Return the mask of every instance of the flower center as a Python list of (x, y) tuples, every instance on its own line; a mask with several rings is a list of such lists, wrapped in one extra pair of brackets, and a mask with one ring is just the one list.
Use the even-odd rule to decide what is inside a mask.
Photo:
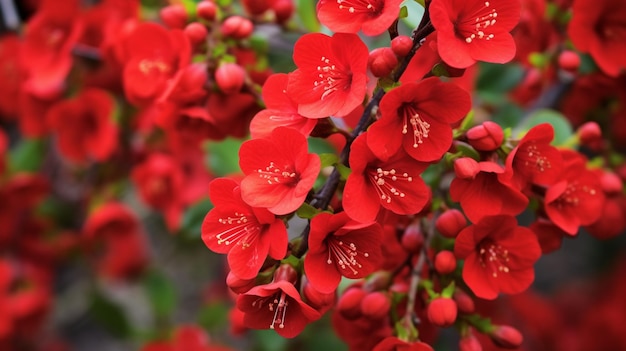
[(580, 201), (579, 196), (580, 191), (592, 195), (596, 195), (596, 190), (585, 185), (581, 187), (578, 181), (573, 181), (568, 183), (567, 187), (563, 193), (554, 201), (554, 206), (559, 209), (562, 209), (567, 206), (578, 206)]
[(423, 144), (424, 140), (429, 137), (430, 124), (421, 118), (421, 117), (414, 107), (410, 106), (405, 106), (403, 113), (404, 117), (402, 132), (405, 135), (409, 133), (409, 125), (412, 129), (413, 143), (413, 148), (417, 148), (419, 144)]
[(139, 69), (143, 74), (147, 75), (154, 72), (161, 73), (168, 73), (170, 70), (170, 66), (162, 60), (156, 60), (144, 59), (139, 62)]
[(350, 13), (362, 13), (375, 15), (380, 13), (380, 9), (378, 5), (375, 1), (365, 0), (337, 0), (337, 3), (340, 10), (346, 10)]
[(318, 90), (321, 86), (323, 92), (320, 99), (323, 100), (329, 95), (338, 90), (345, 90), (350, 87), (351, 80), (351, 76), (346, 74), (338, 69), (336, 65), (332, 63), (330, 59), (322, 55), (320, 59), (322, 63), (316, 67), (318, 79), (314, 81), (314, 90)]
[(270, 164), (264, 169), (257, 169), (256, 171), (260, 177), (267, 180), (268, 184), (272, 185), (275, 184), (293, 184), (297, 182), (297, 174), (291, 171), (291, 166), (285, 165), (282, 169), (276, 166), (274, 162), (270, 162)]
[(219, 218), (218, 221), (221, 224), (230, 226), (229, 228), (216, 235), (219, 245), (224, 244), (228, 246), (234, 243), (240, 243), (243, 249), (251, 246), (258, 236), (262, 228), (254, 221), (250, 222), (247, 218), (245, 214), (235, 212), (233, 217)]
[(366, 252), (359, 253), (357, 246), (353, 243), (344, 243), (343, 241), (334, 239), (331, 235), (331, 239), (327, 241), (329, 250), (328, 255), (327, 264), (333, 264), (333, 258), (335, 261), (337, 266), (344, 270), (349, 269), (355, 276), (359, 273), (358, 269), (362, 268), (362, 264), (358, 262), (359, 255), (366, 258), (370, 255)]
[(376, 190), (381, 200), (389, 204), (392, 202), (392, 197), (396, 196), (401, 198), (405, 198), (405, 193), (398, 190), (394, 185), (395, 182), (402, 182), (400, 181), (412, 182), (413, 178), (409, 174), (405, 172), (401, 174), (394, 169), (384, 170), (380, 167), (375, 170), (369, 170), (369, 178)]
[(508, 250), (504, 248), (500, 245), (495, 244), (492, 242), (488, 242), (479, 246), (480, 263), (482, 267), (486, 268), (491, 271), (494, 278), (498, 278), (498, 273), (509, 273), (510, 270), (508, 266), (508, 262), (510, 261), (509, 254)]
[(275, 329), (275, 325), (278, 325), (279, 328), (284, 328), (285, 324), (286, 311), (288, 306), (288, 301), (287, 301), (285, 292), (281, 291), (279, 298), (276, 294), (273, 300), (269, 305), (269, 310), (274, 313), (272, 322), (270, 325), (270, 329)]
[(484, 6), (480, 6), (470, 10), (468, 14), (463, 13), (459, 16), (459, 20), (456, 24), (455, 28), (460, 36), (465, 39), (466, 43), (471, 43), (476, 39), (482, 39), (489, 40), (494, 38), (494, 33), (486, 33), (487, 29), (492, 30), (492, 28), (496, 23), (496, 19), (498, 15), (496, 9), (492, 7), (489, 1), (485, 1)]
[(543, 156), (540, 149), (533, 143), (524, 148), (523, 152), (519, 154), (520, 159), (524, 162), (524, 166), (538, 171), (543, 173), (546, 169), (550, 169), (552, 166), (550, 161), (547, 157)]

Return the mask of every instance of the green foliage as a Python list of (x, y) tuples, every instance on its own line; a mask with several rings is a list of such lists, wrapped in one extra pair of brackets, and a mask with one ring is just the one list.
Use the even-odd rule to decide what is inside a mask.
[(238, 153), (243, 140), (240, 139), (228, 138), (219, 142), (209, 142), (205, 144), (208, 157), (209, 168), (211, 169), (212, 173), (219, 177), (241, 172), (240, 171)]
[(187, 236), (193, 238), (198, 238), (201, 233), (201, 226), (204, 218), (207, 213), (213, 208), (213, 204), (211, 203), (210, 199), (206, 198), (196, 203), (185, 211), (183, 216), (181, 228), (183, 233)]
[(89, 311), (90, 315), (108, 331), (117, 338), (128, 338), (132, 332), (131, 326), (128, 320), (123, 308), (118, 304), (108, 298), (95, 289), (91, 296), (91, 301)]
[(312, 32), (319, 32), (321, 27), (316, 15), (316, 0), (296, 0), (297, 14), (300, 19), (301, 19), (302, 23), (307, 31)]
[(43, 161), (43, 158), (45, 154), (46, 143), (42, 140), (38, 139), (23, 139), (9, 152), (9, 169), (13, 172), (36, 172), (40, 167)]
[(528, 130), (534, 126), (544, 123), (548, 123), (552, 125), (555, 133), (552, 145), (564, 145), (573, 134), (573, 129), (570, 123), (563, 114), (554, 110), (546, 109), (542, 109), (536, 111), (529, 116), (518, 129), (524, 131)]
[(172, 282), (168, 279), (159, 271), (153, 270), (146, 274), (143, 281), (143, 285), (151, 304), (156, 317), (159, 318), (168, 318), (173, 311), (176, 305), (176, 292)]

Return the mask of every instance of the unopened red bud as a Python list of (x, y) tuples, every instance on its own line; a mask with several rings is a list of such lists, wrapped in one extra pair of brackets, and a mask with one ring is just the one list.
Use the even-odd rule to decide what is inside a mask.
[(389, 312), (391, 307), (391, 302), (387, 294), (379, 291), (375, 291), (366, 295), (361, 302), (361, 311), (363, 315), (372, 320), (376, 320), (384, 318)]
[(565, 50), (559, 54), (558, 59), (558, 63), (559, 67), (566, 71), (574, 73), (578, 71), (581, 63), (581, 59), (579, 55), (571, 50)]
[(435, 267), (436, 271), (440, 274), (449, 274), (455, 271), (457, 265), (456, 258), (453, 252), (446, 250), (441, 250), (435, 257)]
[(240, 91), (244, 84), (246, 75), (245, 71), (242, 67), (235, 63), (226, 63), (219, 66), (215, 73), (215, 80), (220, 90), (226, 94), (232, 94), (236, 93)]
[(328, 310), (335, 304), (336, 300), (336, 292), (334, 291), (330, 293), (322, 293), (313, 288), (311, 284), (306, 281), (303, 286), (303, 296), (310, 306), (314, 308), (323, 314)]
[(381, 77), (386, 76), (398, 65), (398, 60), (391, 48), (387, 47), (381, 47), (383, 48), (378, 48), (371, 51), (368, 60), (368, 65), (372, 74), (376, 77)]
[(496, 326), (493, 330), (489, 335), (493, 342), (498, 346), (504, 348), (511, 349), (515, 349), (521, 346), (523, 341), (523, 337), (521, 333), (516, 329), (512, 327), (508, 326)]
[(254, 16), (257, 16), (262, 14), (269, 9), (273, 1), (265, 0), (242, 0), (241, 3), (243, 4), (245, 11)]
[(339, 299), (337, 304), (337, 308), (338, 312), (342, 314), (346, 318), (351, 319), (355, 319), (361, 317), (361, 302), (367, 293), (359, 287), (354, 287), (346, 290), (343, 294)]
[(248, 291), (255, 286), (255, 279), (241, 279), (239, 278), (231, 272), (229, 272), (226, 279), (226, 283), (229, 288), (236, 294), (242, 294)]
[(484, 151), (493, 151), (499, 148), (504, 139), (504, 133), (501, 127), (497, 124), (491, 121), (487, 121), (482, 124), (471, 128), (467, 132), (468, 143), (477, 150)]
[(443, 236), (449, 238), (455, 238), (461, 230), (467, 226), (467, 222), (462, 212), (456, 209), (449, 209), (441, 214), (437, 219), (435, 223), (436, 228), (439, 233)]
[(208, 32), (205, 26), (197, 22), (192, 22), (185, 27), (184, 32), (187, 37), (192, 45), (193, 46), (197, 46), (201, 44), (206, 40)]
[(199, 2), (196, 7), (196, 13), (198, 17), (207, 21), (211, 22), (215, 19), (217, 11), (217, 7), (216, 4), (211, 1), (207, 0), (206, 0)]
[(401, 239), (401, 244), (405, 250), (411, 253), (415, 253), (419, 252), (422, 248), (424, 241), (424, 237), (420, 227), (418, 224), (410, 224), (405, 230)]
[(273, 280), (275, 282), (282, 281), (286, 281), (291, 283), (295, 283), (298, 279), (298, 274), (296, 270), (292, 266), (288, 264), (283, 264), (278, 267), (274, 273)]
[(586, 122), (580, 126), (577, 130), (577, 134), (579, 138), (580, 144), (589, 147), (594, 150), (603, 144), (602, 133), (600, 126), (595, 122)]
[(462, 337), (459, 342), (459, 351), (482, 351), (482, 347), (480, 343), (477, 338), (472, 334), (474, 333), (470, 333), (467, 335)]
[(167, 27), (174, 29), (183, 29), (188, 21), (188, 15), (186, 10), (184, 6), (179, 4), (175, 4), (164, 7), (160, 10), (159, 14), (162, 21)]
[(247, 38), (252, 34), (254, 27), (252, 22), (248, 19), (237, 15), (228, 17), (222, 24), (221, 27), (221, 33), (226, 37), (237, 39), (243, 39)]
[(457, 315), (457, 306), (455, 301), (449, 298), (440, 297), (435, 299), (431, 301), (427, 308), (427, 315), (429, 320), (433, 325), (441, 327), (447, 327), (452, 325), (456, 321)]
[(397, 56), (402, 57), (406, 56), (410, 51), (413, 45), (413, 40), (408, 36), (404, 35), (400, 35), (396, 37), (391, 41), (391, 48)]
[(607, 171), (608, 172), (604, 172), (600, 178), (600, 182), (603, 192), (610, 195), (613, 194), (613, 195), (621, 193), (623, 189), (623, 182), (619, 176), (615, 173)]
[(479, 173), (480, 169), (478, 162), (473, 159), (469, 157), (463, 157), (455, 160), (454, 163), (454, 168), (456, 176), (461, 179), (472, 179)]
[(454, 293), (452, 298), (454, 299), (457, 304), (458, 310), (463, 313), (470, 314), (475, 311), (475, 305), (474, 301), (471, 296), (470, 296), (464, 291), (457, 288)]
[(295, 8), (292, 0), (277, 0), (274, 4), (272, 8), (275, 14), (276, 21), (278, 24), (282, 24), (286, 22), (290, 19), (294, 12)]

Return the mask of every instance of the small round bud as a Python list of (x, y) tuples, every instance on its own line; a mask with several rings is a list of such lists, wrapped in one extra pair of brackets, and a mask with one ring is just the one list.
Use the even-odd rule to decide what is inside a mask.
[(398, 60), (391, 48), (385, 47), (381, 47), (383, 48), (378, 48), (371, 51), (368, 60), (368, 65), (372, 74), (376, 77), (381, 77), (386, 76), (391, 73), (393, 69), (397, 66)]
[(457, 307), (460, 312), (469, 314), (474, 313), (475, 309), (475, 305), (474, 301), (467, 293), (462, 290), (457, 288), (454, 293), (452, 298), (454, 299), (457, 304)]
[(225, 63), (220, 65), (215, 72), (215, 80), (218, 86), (223, 93), (228, 94), (232, 94), (236, 93), (240, 91), (244, 84), (246, 74), (244, 69), (236, 63)]
[(206, 40), (208, 32), (205, 26), (200, 23), (196, 22), (192, 22), (185, 27), (184, 33), (187, 37), (192, 45), (193, 46), (197, 46), (201, 44)]
[(576, 53), (569, 50), (565, 50), (559, 54), (558, 59), (558, 63), (559, 67), (568, 72), (574, 73), (577, 72), (580, 66), (581, 62), (580, 56)]
[(435, 257), (435, 263), (434, 263), (436, 271), (440, 274), (450, 274), (456, 270), (457, 262), (453, 252), (446, 250), (441, 250)]
[(346, 290), (343, 294), (339, 299), (337, 305), (337, 310), (346, 318), (351, 319), (355, 319), (361, 317), (361, 302), (367, 293), (359, 287), (354, 287)]
[(248, 19), (237, 15), (228, 17), (226, 20), (224, 20), (221, 26), (221, 32), (225, 37), (229, 37), (235, 39), (243, 39), (247, 38), (252, 34), (254, 27), (253, 23)]
[(482, 124), (473, 127), (467, 131), (466, 135), (468, 139), (468, 143), (477, 150), (484, 151), (493, 151), (499, 148), (504, 139), (504, 133), (501, 127), (497, 124), (491, 121), (487, 121)]
[(263, 0), (240, 0), (243, 6), (247, 13), (251, 14), (253, 16), (257, 16), (262, 14), (269, 9), (273, 1)]
[(172, 29), (183, 29), (187, 23), (188, 19), (188, 15), (186, 10), (183, 5), (176, 4), (174, 5), (170, 5), (165, 7), (160, 10), (159, 14), (162, 21), (166, 26)]
[(324, 313), (331, 308), (335, 304), (336, 300), (336, 292), (334, 291), (330, 293), (322, 293), (313, 288), (311, 284), (307, 281), (305, 281), (302, 290), (302, 294), (305, 299), (309, 305), (317, 310), (321, 313)]
[(602, 174), (600, 178), (600, 184), (602, 189), (605, 194), (614, 195), (620, 194), (623, 190), (623, 182), (617, 174), (612, 172), (607, 171)]
[(473, 159), (469, 157), (462, 157), (454, 160), (454, 168), (456, 176), (461, 179), (472, 179), (479, 173), (480, 169), (478, 162)]
[(276, 22), (279, 24), (283, 24), (289, 20), (293, 14), (295, 9), (293, 2), (293, 0), (277, 0), (274, 4), (272, 8), (275, 14)]
[(198, 17), (205, 20), (210, 22), (214, 20), (216, 17), (217, 10), (217, 6), (213, 2), (208, 0), (204, 0), (204, 1), (199, 2), (196, 7), (196, 13)]
[(273, 277), (273, 281), (276, 282), (281, 281), (285, 281), (289, 282), (293, 284), (298, 280), (298, 274), (296, 270), (292, 266), (288, 264), (281, 264), (274, 273)]
[(523, 337), (521, 333), (516, 329), (510, 326), (502, 325), (504, 326), (496, 326), (489, 335), (493, 342), (498, 346), (503, 348), (512, 349), (516, 349), (521, 346), (523, 341)]
[(415, 253), (419, 252), (422, 248), (424, 241), (424, 237), (420, 227), (418, 224), (410, 224), (405, 230), (402, 236), (401, 240), (401, 244), (405, 250), (411, 253)]
[(436, 228), (439, 233), (443, 236), (449, 238), (455, 238), (461, 230), (467, 226), (467, 222), (462, 212), (456, 209), (449, 209), (441, 214), (437, 219), (435, 223)]
[(408, 36), (404, 35), (400, 35), (396, 37), (391, 41), (391, 49), (397, 56), (402, 57), (406, 56), (410, 51), (413, 45), (413, 40)]
[(251, 279), (241, 279), (239, 278), (231, 272), (229, 272), (226, 279), (226, 284), (234, 293), (238, 294), (242, 294), (248, 291), (255, 286), (255, 278)]
[(435, 325), (441, 327), (448, 327), (452, 325), (456, 321), (457, 315), (457, 306), (455, 301), (449, 298), (440, 297), (435, 299), (431, 301), (427, 308), (427, 315), (430, 322)]
[(480, 343), (473, 333), (468, 333), (468, 334), (462, 337), (459, 342), (459, 351), (482, 351), (482, 347)]
[(372, 320), (376, 320), (384, 318), (389, 312), (391, 306), (391, 302), (387, 294), (379, 291), (375, 291), (366, 295), (361, 302), (361, 311), (363, 315)]
[(602, 133), (601, 129), (597, 122), (587, 122), (581, 125), (577, 130), (577, 134), (581, 145), (586, 146), (593, 150), (598, 150), (602, 149), (603, 142)]

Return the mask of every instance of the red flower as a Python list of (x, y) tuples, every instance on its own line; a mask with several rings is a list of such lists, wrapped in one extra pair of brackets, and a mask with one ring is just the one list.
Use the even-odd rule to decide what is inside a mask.
[(541, 255), (541, 249), (534, 233), (527, 228), (518, 226), (514, 217), (503, 215), (482, 218), (479, 222), (464, 229), (456, 238), (454, 251), (456, 256), (461, 259), (465, 259), (462, 275), (464, 280), (468, 286), (478, 297), (486, 299), (495, 299), (499, 292), (510, 294), (519, 293), (527, 289), (534, 279), (533, 265)]
[[(454, 178), (450, 186), (450, 194), (453, 201), (460, 202), (462, 208), (468, 218), (475, 223), (487, 216), (502, 214), (511, 215), (517, 215), (523, 211), (528, 203), (528, 198), (518, 190), (504, 183), (500, 182), (498, 175), (504, 172), (501, 166), (492, 162), (481, 162), (477, 164), (478, 171), (473, 178)], [(464, 158), (458, 160), (465, 160), (470, 158)]]
[(243, 200), (251, 206), (268, 208), (270, 212), (281, 215), (295, 211), (304, 201), (309, 191), (312, 187), (320, 170), (320, 160), (318, 155), (308, 153), (306, 138), (297, 131), (284, 127), (279, 127), (273, 131), (269, 139), (255, 139), (244, 142), (239, 150), (240, 166), (246, 176), (241, 183), (241, 191)]
[(392, 156), (389, 160), (383, 161), (377, 158), (367, 146), (367, 138), (369, 133), (364, 133), (355, 140), (351, 147), (350, 164), (352, 171), (347, 180), (343, 197), (343, 205), (344, 209), (352, 219), (362, 222), (374, 221), (381, 207), (401, 215), (407, 215), (419, 213), (430, 198), (430, 191), (419, 175), (428, 165), (415, 161), (404, 152), (400, 152)]
[(295, 44), (293, 58), (298, 69), (290, 74), (287, 90), (289, 97), (298, 104), (298, 110), (301, 115), (311, 118), (322, 118), (332, 116), (342, 117), (348, 114), (363, 102), (366, 92), (368, 51), (367, 47), (356, 34), (337, 33), (331, 37), (320, 33), (313, 33), (302, 36)]
[(152, 153), (145, 161), (134, 168), (131, 174), (134, 183), (138, 190), (141, 199), (150, 206), (163, 212), (167, 227), (173, 232), (179, 228), (183, 210), (183, 204), (182, 197), (184, 190), (186, 180), (182, 168), (173, 157), (165, 154)]
[(309, 135), (317, 123), (317, 120), (304, 117), (298, 113), (298, 105), (288, 96), (286, 92), (288, 81), (288, 74), (279, 73), (273, 75), (268, 78), (263, 86), (262, 96), (267, 108), (257, 113), (250, 123), (250, 131), (252, 138), (260, 138), (269, 137), (272, 131), (279, 126), (283, 126), (298, 130), (305, 136)]
[(433, 348), (429, 345), (425, 343), (419, 341), (411, 343), (401, 340), (393, 336), (387, 337), (377, 344), (373, 351), (433, 351)]
[(427, 162), (439, 160), (449, 148), (452, 142), (452, 130), (451, 125), (462, 119), (471, 108), (471, 100), (469, 94), (454, 84), (441, 82), (438, 78), (433, 77), (417, 83), (406, 83), (392, 90), (383, 97), (380, 103), (381, 118), (370, 127), (367, 143), (376, 156), (382, 159), (386, 159), (397, 153), (401, 146), (413, 158), (419, 161)]
[(384, 33), (398, 17), (400, 6), (403, 0), (322, 0), (317, 3), (317, 15), (321, 23), (328, 27), (331, 31), (346, 33), (355, 33), (362, 29), (364, 35), (373, 36)]
[(5, 34), (0, 37), (0, 64), (3, 68), (0, 72), (0, 81), (4, 82), (0, 86), (0, 120), (12, 120), (16, 118), (19, 112), (19, 106), (18, 101), (22, 82), (26, 76), (25, 68), (20, 66), (20, 53), (22, 49), (23, 43), (17, 35), (11, 34)]
[(108, 93), (102, 90), (94, 88), (89, 88), (82, 91), (75, 99), (62, 101), (53, 106), (50, 110), (47, 118), (52, 130), (56, 132), (58, 147), (63, 155), (74, 162), (83, 162), (90, 158), (97, 161), (102, 161), (110, 157), (117, 147), (117, 139), (118, 129), (113, 119), (114, 101)]
[(133, 30), (119, 41), (120, 61), (124, 63), (123, 81), (126, 97), (133, 104), (139, 106), (145, 106), (151, 103), (164, 92), (170, 79), (174, 77), (179, 70), (187, 66), (190, 61), (191, 49), (188, 41), (181, 30), (173, 30), (169, 31), (163, 27), (154, 23), (145, 22), (137, 25)]
[(465, 68), (471, 66), (477, 61), (482, 61), (498, 63), (506, 63), (514, 57), (516, 49), (514, 40), (510, 32), (518, 23), (521, 5), (519, 0), (433, 0), (429, 8), (431, 20), (437, 31), (437, 40), (439, 55), (448, 65), (459, 68)]
[(550, 124), (544, 123), (531, 128), (514, 149), (508, 155), (506, 161), (506, 171), (501, 178), (504, 180), (510, 180), (511, 184), (521, 189), (526, 188), (529, 184), (542, 185), (548, 185), (552, 184), (556, 181), (562, 170), (562, 158), (560, 152), (554, 147), (550, 145), (554, 136), (554, 132), (553, 128)]
[(256, 277), (268, 254), (274, 259), (283, 259), (287, 248), (287, 232), (283, 221), (264, 208), (254, 208), (245, 203), (241, 197), (241, 189), (235, 180), (224, 178), (217, 178), (210, 183), (210, 199), (215, 206), (205, 217), (202, 226), (202, 238), (207, 247), (217, 253), (228, 254), (228, 262), (233, 274), (242, 279), (250, 279)]
[(590, 54), (603, 72), (616, 78), (626, 66), (626, 48), (623, 43), (626, 33), (624, 23), (626, 19), (626, 2), (618, 0), (594, 1), (590, 0), (576, 0), (573, 4), (573, 16), (568, 26), (568, 35), (578, 50)]
[(337, 288), (342, 276), (352, 279), (361, 278), (376, 270), (381, 259), (382, 229), (376, 222), (362, 223), (353, 220), (344, 212), (333, 215), (328, 213), (320, 213), (311, 220), (311, 229), (309, 235), (309, 249), (304, 261), (304, 267), (307, 278), (314, 288), (324, 293), (332, 292)]
[(292, 338), (299, 334), (309, 322), (319, 319), (321, 314), (302, 301), (301, 297), (293, 284), (285, 280), (279, 280), (269, 284), (256, 286), (246, 293), (238, 296), (236, 304), (238, 309), (244, 313), (244, 325), (249, 328), (256, 329), (274, 329), (280, 335), (287, 338)]
[(587, 169), (585, 163), (585, 157), (573, 151), (561, 151), (566, 165), (560, 179), (546, 190), (544, 201), (545, 212), (552, 222), (570, 235), (575, 235), (580, 225), (588, 225), (600, 218), (604, 207), (605, 197), (600, 185), (598, 177), (595, 173)]

